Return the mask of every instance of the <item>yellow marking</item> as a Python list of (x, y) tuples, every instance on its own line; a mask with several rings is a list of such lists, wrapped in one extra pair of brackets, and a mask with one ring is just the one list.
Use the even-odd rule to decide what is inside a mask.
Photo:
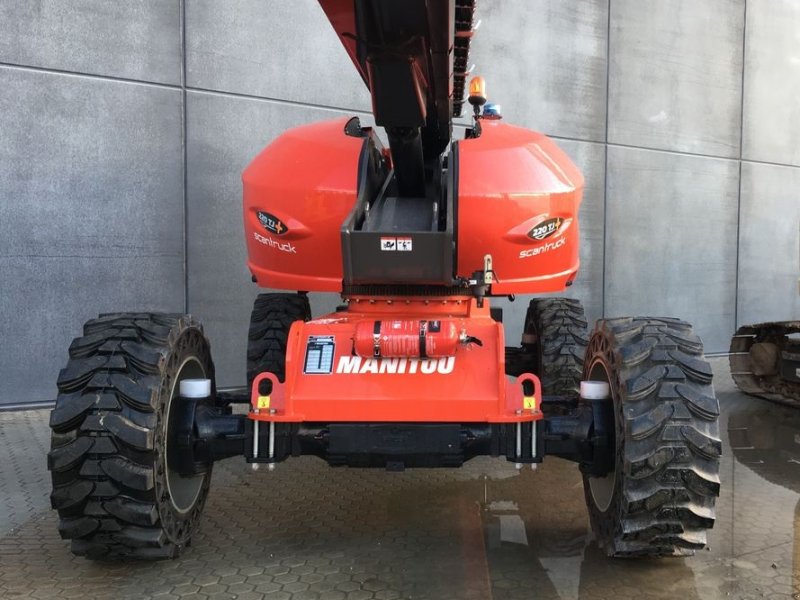
[(270, 408), (270, 396), (258, 396), (257, 401), (257, 408), (260, 409), (266, 409)]
[(536, 400), (535, 396), (524, 396), (523, 401), (523, 405), (524, 409), (530, 410), (534, 410), (536, 407)]

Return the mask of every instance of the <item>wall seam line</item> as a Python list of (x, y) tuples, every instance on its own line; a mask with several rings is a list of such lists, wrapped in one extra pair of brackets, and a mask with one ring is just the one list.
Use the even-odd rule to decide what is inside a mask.
[(182, 106), (182, 129), (183, 193), (183, 219), (184, 273), (184, 312), (189, 314), (189, 253), (188, 230), (188, 119), (186, 75), (186, 0), (180, 0), (181, 36), (181, 84)]
[(608, 205), (609, 141), (610, 71), (611, 41), (611, 20), (612, 0), (608, 0), (607, 9), (606, 66), (605, 117), (604, 163), (603, 209), (602, 267), (601, 306), (601, 317), (606, 318), (607, 256), (607, 245), (608, 233), (607, 231), (608, 219), (607, 213)]
[(739, 160), (738, 154), (728, 156), (690, 152), (679, 150), (675, 150), (629, 144), (608, 142), (607, 145), (618, 148), (640, 150), (648, 152), (655, 152), (680, 156), (701, 158), (717, 160), (724, 160), (734, 162)]
[(740, 127), (738, 168), (739, 166), (738, 181), (737, 208), (736, 237), (734, 303), (734, 331), (738, 330), (739, 322), (739, 281), (740, 259), (742, 194), (743, 160), (744, 114), (745, 82), (746, 60), (747, 28), (747, 0), (744, 0), (743, 19), (742, 46), (742, 66), (741, 83), (740, 106)]
[(175, 90), (180, 90), (183, 86), (160, 82), (99, 74), (86, 73), (72, 70), (42, 67), (31, 65), (17, 64), (0, 61), (0, 67), (15, 70), (30, 71), (48, 74), (52, 74), (72, 77), (94, 79), (113, 82), (122, 83), (138, 84), (144, 86)]
[[(371, 111), (359, 108), (317, 104), (312, 102), (307, 102), (285, 99), (261, 96), (240, 92), (227, 91), (193, 86), (186, 86), (186, 90), (196, 93), (202, 94), (236, 98), (301, 107), (320, 109), (329, 111), (350, 112), (366, 115), (372, 115)], [(467, 123), (463, 127), (470, 127)]]
[[(50, 74), (78, 77), (167, 89), (187, 93), (191, 92), (226, 97), (245, 99), (334, 112), (347, 112), (363, 115), (371, 115), (371, 111), (359, 108), (324, 105), (301, 101), (267, 97), (237, 92), (205, 88), (186, 85), (184, 80), (181, 85), (176, 85), (73, 71), (14, 64), (0, 61), (0, 69), (6, 68), (12, 70), (32, 71)], [(739, 153), (733, 156), (709, 154), (630, 144), (608, 142), (607, 134), (605, 140), (599, 140), (542, 132), (552, 139), (593, 144), (601, 144), (605, 146), (648, 151), (690, 157), (735, 161), (741, 161), (747, 163), (796, 169), (800, 167), (800, 163), (796, 164), (748, 158), (743, 157), (741, 142)], [(456, 122), (453, 126), (467, 128), (469, 124)], [(606, 95), (610, 94), (607, 88)]]

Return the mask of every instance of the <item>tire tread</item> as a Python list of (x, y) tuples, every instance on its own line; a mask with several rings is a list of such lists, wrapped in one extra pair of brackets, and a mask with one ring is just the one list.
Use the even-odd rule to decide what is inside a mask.
[(255, 300), (248, 332), (247, 363), (247, 380), (249, 388), (257, 375), (263, 372), (273, 372), (281, 382), (285, 380), (285, 356), (289, 330), (293, 322), (300, 320), (306, 321), (311, 318), (310, 304), (306, 295), (279, 293), (260, 294)]
[(622, 429), (617, 428), (617, 435), (624, 435), (621, 462), (623, 476), (617, 473), (617, 487), (609, 511), (601, 512), (594, 504), (587, 477), (585, 481), (586, 496), (593, 527), (600, 543), (610, 556), (644, 556), (687, 555), (706, 546), (706, 532), (715, 522), (715, 499), (719, 494), (719, 462), (721, 451), (718, 423), (719, 405), (713, 391), (711, 366), (704, 360), (702, 344), (688, 323), (675, 319), (639, 317), (599, 320), (591, 339), (584, 376), (588, 378), (594, 355), (602, 347), (611, 348), (608, 361), (617, 365), (611, 383), (621, 397), (617, 410)]
[[(51, 505), (59, 514), (59, 534), (72, 541), (72, 553), (94, 559), (157, 559), (178, 555), (186, 542), (174, 543), (167, 534), (168, 525), (159, 511), (159, 500), (156, 496), (154, 460), (159, 451), (156, 431), (160, 421), (161, 386), (167, 367), (167, 358), (181, 343), (208, 352), (208, 343), (198, 322), (186, 315), (147, 313), (109, 313), (88, 321), (83, 327), (83, 334), (70, 344), (68, 364), (59, 372), (57, 383), (59, 394), (50, 418), (52, 441), (47, 463), (53, 482)], [(213, 367), (207, 354), (209, 376), (213, 378)]]
[(538, 345), (541, 349), (541, 371), (539, 375), (544, 395), (577, 395), (582, 377), (583, 363), (588, 340), (587, 324), (583, 306), (578, 299), (558, 298), (536, 298), (530, 301), (525, 320), (525, 332), (534, 332), (538, 338)]

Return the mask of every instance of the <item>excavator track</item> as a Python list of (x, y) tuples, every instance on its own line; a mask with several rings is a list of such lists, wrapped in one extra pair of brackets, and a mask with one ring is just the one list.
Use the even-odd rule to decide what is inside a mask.
[(742, 326), (738, 329), (731, 342), (729, 358), (732, 378), (740, 390), (748, 394), (793, 407), (800, 408), (800, 321), (784, 321)]

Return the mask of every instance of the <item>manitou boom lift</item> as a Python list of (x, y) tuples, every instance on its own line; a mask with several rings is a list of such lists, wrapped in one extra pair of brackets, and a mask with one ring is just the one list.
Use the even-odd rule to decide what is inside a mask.
[[(244, 227), (250, 272), (258, 287), (290, 291), (259, 295), (251, 316), (247, 354), (248, 393), (242, 396), (217, 394), (209, 344), (198, 322), (188, 315), (114, 313), (89, 321), (71, 346), (69, 364), (60, 372), (49, 463), (62, 536), (71, 539), (73, 552), (95, 558), (113, 556), (153, 558), (174, 556), (187, 545), (199, 521), (215, 460), (241, 454), (250, 463), (274, 465), (296, 455), (317, 455), (333, 465), (389, 468), (456, 467), (476, 455), (502, 456), (521, 467), (554, 455), (579, 463), (593, 528), (601, 545), (613, 556), (686, 554), (704, 546), (719, 489), (718, 408), (702, 346), (689, 324), (668, 318), (623, 318), (598, 321), (590, 338), (579, 300), (540, 297), (530, 301), (520, 345), (507, 348), (501, 311), (491, 306), (493, 297), (561, 293), (574, 282), (579, 266), (579, 212), (584, 179), (569, 158), (545, 135), (504, 123), (496, 110), (486, 110), (482, 80), (474, 80), (468, 99), (474, 114), (463, 136), (453, 136), (453, 119), (462, 112), (475, 6), (472, 0), (319, 0), (370, 93), (375, 124), (385, 130), (389, 147), (355, 117), (336, 119), (288, 130), (261, 152), (244, 172)], [(344, 301), (338, 311), (311, 319), (307, 292), (338, 292)], [(235, 401), (250, 403), (245, 415), (230, 411)], [(536, 86), (534, 64), (527, 85)]]

